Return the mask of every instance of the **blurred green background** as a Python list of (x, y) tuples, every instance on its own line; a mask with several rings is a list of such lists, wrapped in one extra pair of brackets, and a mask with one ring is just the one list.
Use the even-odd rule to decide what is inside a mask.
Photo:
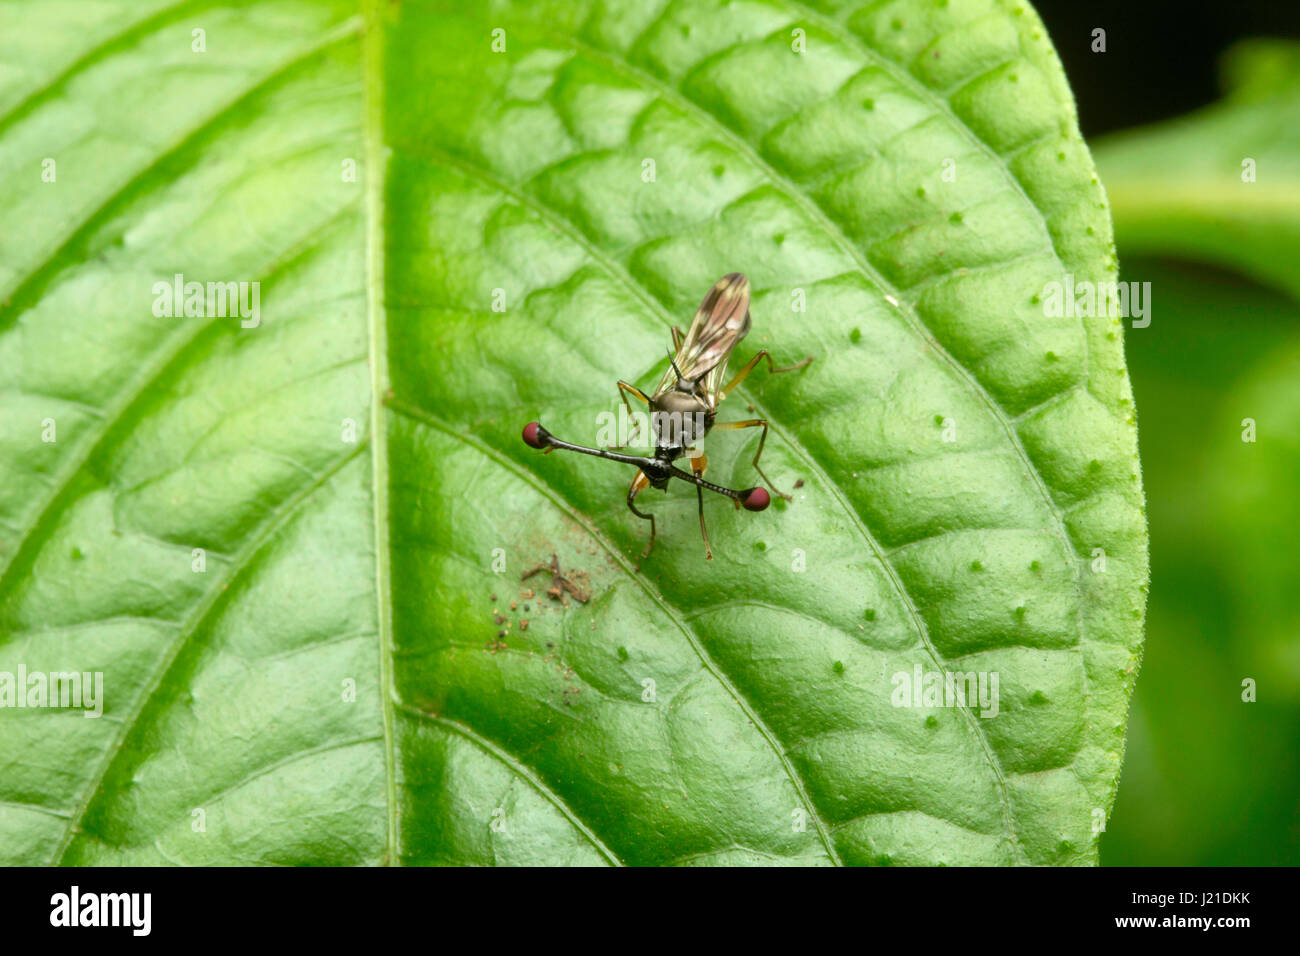
[[(1300, 43), (1287, 39), (1300, 28), (1300, 5), (1153, 4), (1137, 12), (1123, 5), (1038, 2), (1079, 101), (1080, 117), (1113, 206), (1122, 279), (1151, 284), (1151, 325), (1126, 332), (1126, 351), (1136, 399), (1151, 539), (1151, 583), (1145, 656), (1130, 717), (1129, 740), (1117, 801), (1100, 850), (1105, 865), (1293, 865), (1300, 862), (1300, 541)], [(1092, 50), (1096, 27), (1106, 30), (1107, 52)], [(1255, 702), (1243, 701), (1244, 681), (1254, 681)], [(1242, 440), (1250, 419), (1255, 441)]]

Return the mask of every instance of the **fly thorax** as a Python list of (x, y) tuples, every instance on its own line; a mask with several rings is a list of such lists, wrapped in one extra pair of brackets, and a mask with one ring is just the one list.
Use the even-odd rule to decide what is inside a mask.
[(701, 400), (689, 393), (673, 390), (656, 397), (651, 413), (651, 423), (658, 447), (684, 448), (703, 438), (709, 427), (709, 410)]

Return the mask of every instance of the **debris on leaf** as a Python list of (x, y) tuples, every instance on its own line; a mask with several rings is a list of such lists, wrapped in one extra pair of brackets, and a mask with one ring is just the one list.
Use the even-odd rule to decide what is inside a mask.
[(591, 598), (589, 575), (584, 571), (572, 571), (568, 577), (562, 573), (557, 555), (553, 554), (550, 564), (542, 563), (521, 575), (521, 581), (526, 580), (536, 574), (546, 572), (551, 575), (551, 585), (545, 592), (557, 601), (562, 601), (567, 604), (566, 592), (580, 603), (586, 604)]

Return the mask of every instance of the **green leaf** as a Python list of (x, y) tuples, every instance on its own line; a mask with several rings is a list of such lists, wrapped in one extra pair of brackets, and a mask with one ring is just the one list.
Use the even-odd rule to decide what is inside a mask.
[[(8, 52), (0, 96), (4, 218), (27, 226), (0, 239), (0, 561), (0, 669), (103, 671), (104, 717), (32, 709), (0, 711), (0, 848), (11, 863), (1090, 863), (1115, 793), (1140, 646), (1147, 566), (1133, 411), (1118, 320), (1049, 316), (1041, 297), (1048, 282), (1115, 278), (1109, 218), (1057, 59), (1033, 10), (1019, 2), (894, 2), (857, 8), (784, 2), (463, 5), (448, 2), (373, 6), (288, 2), (217, 8), (82, 5), (71, 33), (48, 4), (22, 9), (33, 48)], [(716, 561), (704, 562), (693, 495), (646, 493), (660, 530), (653, 555), (637, 565), (646, 530), (623, 506), (629, 469), (577, 456), (537, 454), (518, 438), (529, 419), (589, 444), (621, 378), (652, 388), (671, 339), (713, 281), (729, 270), (750, 275), (754, 327), (741, 352), (766, 346), (783, 363), (814, 353), (811, 367), (769, 379), (760, 367), (721, 409), (723, 420), (762, 416), (772, 423), (762, 465), (795, 499), (757, 515), (705, 502)], [(154, 315), (154, 284), (180, 273), (195, 281), (261, 281), (261, 322)], [(997, 706), (895, 706), (899, 681), (917, 671), (997, 674)], [(751, 432), (718, 432), (709, 439), (710, 478), (736, 488), (753, 484)], [(549, 575), (519, 576), (554, 555), (591, 600), (552, 598)], [(45, 156), (57, 160), (57, 182), (40, 182)]]
[(1223, 101), (1197, 113), (1148, 128), (1122, 133), (1099, 142), (1096, 153), (1125, 253), (1174, 254), (1233, 268), (1255, 279), (1300, 297), (1300, 78), (1300, 44), (1276, 40), (1256, 40), (1237, 45), (1226, 55), (1223, 72), (1228, 93)]

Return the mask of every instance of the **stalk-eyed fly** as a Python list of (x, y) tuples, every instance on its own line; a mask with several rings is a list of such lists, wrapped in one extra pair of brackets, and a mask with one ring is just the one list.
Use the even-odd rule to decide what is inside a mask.
[[(707, 459), (692, 446), (712, 430), (732, 430), (759, 427), (763, 429), (752, 465), (773, 492), (790, 501), (791, 496), (778, 491), (759, 465), (768, 430), (768, 421), (758, 418), (729, 422), (715, 422), (718, 404), (745, 379), (761, 360), (766, 359), (770, 374), (803, 368), (813, 360), (813, 355), (792, 366), (778, 368), (766, 349), (759, 350), (734, 378), (723, 384), (730, 355), (751, 326), (749, 284), (744, 274), (730, 273), (718, 281), (704, 298), (685, 336), (675, 326), (672, 330), (676, 354), (670, 353), (670, 365), (652, 396), (621, 380), (617, 383), (623, 403), (631, 417), (629, 395), (648, 407), (654, 439), (653, 457), (646, 457), (576, 445), (557, 438), (535, 421), (523, 428), (523, 441), (548, 453), (558, 448), (634, 465), (639, 469), (627, 494), (627, 505), (634, 514), (650, 522), (650, 538), (642, 557), (649, 556), (655, 537), (654, 515), (637, 510), (635, 499), (647, 486), (665, 490), (673, 477), (696, 485), (701, 529), (708, 559), (713, 559), (704, 519), (703, 490), (709, 490), (729, 497), (736, 507), (761, 512), (771, 503), (767, 490), (758, 486), (736, 491), (703, 480)], [(689, 455), (690, 471), (679, 468), (673, 462)]]

